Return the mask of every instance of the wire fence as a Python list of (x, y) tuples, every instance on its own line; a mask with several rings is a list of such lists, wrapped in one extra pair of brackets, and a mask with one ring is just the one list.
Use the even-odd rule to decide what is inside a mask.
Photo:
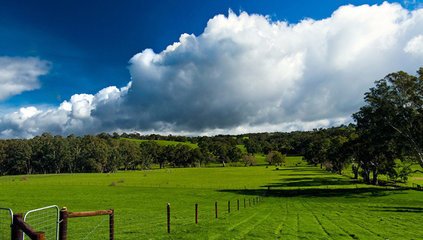
[[(24, 216), (24, 221), (29, 224), (32, 228), (45, 233), (46, 240), (53, 240), (58, 239), (59, 215), (59, 210), (58, 206), (54, 205), (53, 206), (49, 206), (28, 211)], [(24, 237), (25, 240), (29, 238)]]
[[(120, 208), (116, 211), (112, 210), (102, 210), (90, 212), (68, 212), (64, 207), (60, 212), (58, 206), (50, 206), (29, 211), (25, 214), (23, 219), (30, 227), (38, 232), (44, 232), (47, 240), (59, 239), (76, 240), (93, 239), (91, 240), (110, 239), (117, 239), (121, 240), (132, 239), (160, 239), (187, 233), (200, 232), (204, 233), (209, 231), (209, 226), (216, 224), (223, 226), (237, 226), (242, 219), (251, 217), (257, 213), (253, 210), (263, 199), (263, 197), (251, 196), (240, 196), (237, 198), (221, 199), (214, 201), (211, 199), (202, 199), (198, 202), (193, 203), (189, 203), (185, 201), (175, 201), (167, 207), (166, 203), (160, 204), (152, 204), (150, 211), (139, 213), (130, 206)], [(8, 209), (0, 209), (0, 239), (10, 239), (11, 229), (11, 216), (14, 214)], [(63, 220), (63, 212), (66, 212), (66, 221)], [(23, 239), (30, 239), (26, 235)], [(58, 237), (65, 236), (65, 238)]]
[(0, 239), (10, 239), (11, 230), (11, 226), (13, 219), (13, 211), (9, 208), (0, 208)]
[(109, 223), (109, 217), (104, 215), (100, 216), (95, 216), (82, 218), (68, 219), (68, 226), (66, 234), (68, 240), (84, 240), (88, 239), (92, 240), (103, 239), (109, 239), (109, 232), (110, 228)]
[[(210, 199), (200, 201), (199, 203), (193, 202), (191, 203), (175, 201), (170, 203), (170, 226), (167, 225), (167, 204), (164, 203), (157, 208), (157, 204), (152, 205), (151, 211), (145, 212), (135, 215), (128, 209), (115, 210), (115, 217), (116, 215), (115, 225), (116, 239), (162, 239), (170, 236), (183, 235), (195, 232), (201, 233), (208, 232), (211, 226), (216, 224), (222, 226), (236, 225), (247, 216), (255, 214), (254, 208), (258, 206), (263, 199), (262, 197), (246, 196), (240, 196), (239, 198), (221, 199), (214, 201)], [(168, 231), (168, 226), (170, 229), (170, 234)], [(244, 198), (245, 200), (245, 208), (244, 205)]]

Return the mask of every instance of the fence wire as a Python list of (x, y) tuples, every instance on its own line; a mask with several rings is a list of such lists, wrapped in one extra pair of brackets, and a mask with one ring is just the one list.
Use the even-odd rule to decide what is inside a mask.
[[(24, 217), (24, 221), (29, 224), (32, 228), (38, 232), (44, 232), (45, 234), (46, 240), (58, 240), (58, 231), (59, 209), (57, 206), (49, 206), (43, 208), (32, 210), (27, 212)], [(29, 239), (28, 237), (24, 237), (24, 239)]]
[[(170, 218), (170, 234), (167, 233), (167, 225), (166, 202), (158, 206), (154, 204), (149, 211), (144, 212), (137, 214), (133, 214), (138, 210), (129, 208), (121, 209), (115, 209), (115, 233), (116, 239), (122, 240), (141, 239), (167, 239), (173, 236), (182, 236), (195, 233), (207, 235), (210, 226), (214, 225), (219, 226), (227, 226), (236, 224), (240, 221), (239, 214), (254, 214), (254, 209), (258, 204), (253, 205), (253, 198), (249, 196), (241, 196), (238, 198), (234, 198), (210, 200), (210, 199), (200, 201), (198, 204), (198, 224), (195, 223), (195, 202), (175, 201), (171, 203)], [(218, 218), (216, 218), (215, 207), (215, 201), (218, 201)], [(230, 201), (230, 212), (228, 212), (228, 201)], [(246, 201), (246, 205), (244, 209), (244, 197)], [(251, 206), (247, 205), (250, 198)], [(239, 211), (238, 208), (238, 199), (239, 201)], [(70, 221), (68, 224), (71, 225)]]
[(11, 226), (13, 217), (13, 213), (11, 209), (7, 208), (0, 208), (0, 239), (10, 239), (11, 233)]
[(68, 240), (85, 240), (89, 239), (92, 240), (109, 239), (109, 232), (110, 228), (109, 221), (109, 215), (101, 215), (99, 216), (82, 217), (74, 218), (68, 218), (68, 225), (66, 234)]

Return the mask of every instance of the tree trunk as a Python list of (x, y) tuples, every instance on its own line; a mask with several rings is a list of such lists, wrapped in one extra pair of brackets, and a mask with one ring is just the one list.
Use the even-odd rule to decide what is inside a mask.
[(418, 157), (419, 159), (419, 163), (422, 168), (423, 166), (423, 152), (419, 152), (421, 151), (417, 152)]
[(370, 174), (369, 170), (364, 170), (363, 168), (363, 181), (366, 183), (370, 183)]
[(378, 172), (375, 168), (373, 171), (373, 176), (372, 183), (373, 185), (377, 185), (378, 183)]

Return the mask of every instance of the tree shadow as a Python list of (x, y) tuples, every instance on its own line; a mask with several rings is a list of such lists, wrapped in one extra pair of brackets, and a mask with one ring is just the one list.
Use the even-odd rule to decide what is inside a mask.
[(423, 207), (413, 207), (395, 206), (390, 206), (386, 207), (371, 207), (371, 211), (386, 212), (404, 212), (419, 213), (423, 213)]
[(304, 176), (306, 177), (296, 178), (285, 178), (281, 179), (281, 182), (277, 183), (273, 183), (262, 186), (263, 187), (272, 188), (295, 187), (303, 187), (322, 186), (345, 185), (353, 185), (358, 183), (359, 182), (353, 180), (344, 178), (325, 176), (327, 177)]
[(379, 197), (384, 196), (395, 193), (402, 193), (402, 189), (387, 189), (372, 187), (368, 187), (364, 188), (338, 188), (334, 189), (326, 188), (315, 188), (293, 189), (272, 189), (268, 190), (264, 189), (233, 189), (218, 190), (216, 191), (228, 193), (233, 193), (241, 195), (251, 195), (273, 197), (345, 197), (356, 198), (375, 197)]
[(319, 172), (315, 171), (317, 172), (301, 173), (285, 173), (282, 175), (281, 173), (281, 176), (301, 176), (316, 175), (316, 176), (323, 175), (327, 175), (330, 173), (324, 172)]

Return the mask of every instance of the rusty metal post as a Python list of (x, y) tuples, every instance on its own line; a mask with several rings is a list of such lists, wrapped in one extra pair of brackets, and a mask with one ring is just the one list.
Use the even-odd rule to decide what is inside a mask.
[(13, 215), (13, 220), (11, 238), (13, 240), (22, 240), (23, 238), (23, 234), (19, 227), (17, 223), (18, 223), (18, 218), (22, 219), (23, 218), (23, 214), (20, 214), (18, 213)]
[(170, 233), (170, 203), (167, 203), (167, 232)]
[(59, 233), (59, 240), (67, 240), (67, 230), (68, 216), (68, 212), (66, 207), (63, 207), (60, 211), (60, 216)]
[(195, 223), (198, 224), (198, 203), (196, 203), (195, 206)]
[(216, 200), (215, 205), (215, 218), (218, 218), (218, 204)]
[(111, 214), (109, 216), (109, 238), (110, 240), (114, 240), (114, 209), (109, 209), (111, 210)]

